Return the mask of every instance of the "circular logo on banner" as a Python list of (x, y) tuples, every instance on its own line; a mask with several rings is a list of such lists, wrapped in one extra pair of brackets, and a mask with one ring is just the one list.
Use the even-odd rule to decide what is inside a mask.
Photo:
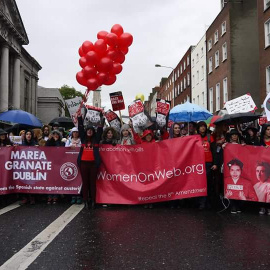
[(78, 175), (78, 171), (77, 166), (70, 162), (66, 162), (68, 163), (64, 163), (61, 167), (60, 170), (60, 174), (63, 179), (67, 181), (70, 181), (74, 179)]
[(269, 112), (270, 110), (270, 100), (269, 98), (266, 102), (266, 107)]

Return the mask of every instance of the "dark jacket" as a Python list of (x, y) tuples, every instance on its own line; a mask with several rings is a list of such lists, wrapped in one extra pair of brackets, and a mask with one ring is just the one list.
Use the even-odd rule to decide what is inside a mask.
[(93, 131), (92, 139), (91, 142), (92, 142), (94, 155), (95, 161), (96, 166), (99, 167), (101, 163), (101, 158), (99, 152), (99, 142), (100, 142), (103, 131), (103, 129), (102, 127), (98, 127), (97, 132), (95, 130), (93, 126), (88, 126), (84, 129), (82, 117), (78, 117), (78, 125), (79, 135), (81, 139), (81, 146), (80, 151), (78, 156), (77, 161), (78, 166), (80, 166), (82, 154), (83, 152), (84, 146), (86, 143), (86, 133), (88, 129), (92, 129)]
[(22, 142), (22, 146), (33, 146), (38, 145), (38, 144), (34, 138), (34, 134), (32, 130), (27, 130), (25, 133), (25, 134), (29, 132), (31, 132), (31, 139), (32, 140), (28, 141), (26, 139), (25, 137), (24, 140)]
[[(103, 144), (110, 144), (114, 146), (118, 143), (117, 133), (115, 129), (112, 127), (108, 127), (103, 131), (102, 138), (102, 139), (100, 143)], [(107, 137), (107, 133), (110, 131), (112, 131), (113, 135), (112, 139), (108, 140)]]
[(60, 140), (60, 139), (56, 141), (55, 142), (54, 138), (50, 138), (52, 139), (47, 140), (45, 146), (53, 146), (60, 147), (65, 146), (65, 143)]

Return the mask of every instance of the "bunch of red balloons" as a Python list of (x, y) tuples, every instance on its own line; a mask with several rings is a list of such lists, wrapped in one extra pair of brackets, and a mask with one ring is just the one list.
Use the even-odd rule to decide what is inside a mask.
[(98, 32), (97, 36), (98, 40), (94, 44), (89, 41), (85, 41), (79, 49), (79, 54), (80, 56), (79, 63), (82, 68), (83, 69), (76, 74), (76, 78), (79, 84), (86, 86), (88, 90), (96, 90), (99, 86), (104, 85), (111, 85), (117, 80), (116, 75), (122, 72), (122, 65), (125, 60), (125, 56), (128, 52), (128, 47), (132, 44), (133, 40), (133, 36), (128, 33), (124, 33), (123, 26), (116, 24), (111, 28), (111, 32), (103, 31)]

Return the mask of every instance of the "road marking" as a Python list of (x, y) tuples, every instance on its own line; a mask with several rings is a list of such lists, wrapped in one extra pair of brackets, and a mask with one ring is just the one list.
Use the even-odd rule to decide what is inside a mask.
[(73, 205), (68, 209), (38, 235), (23, 248), (13, 256), (0, 267), (1, 270), (16, 270), (14, 269), (22, 270), (26, 269), (41, 253), (54, 239), (65, 227), (84, 207), (83, 203), (82, 205)]
[(0, 215), (4, 214), (19, 207), (20, 207), (20, 206), (19, 202), (16, 202), (4, 208), (0, 209)]

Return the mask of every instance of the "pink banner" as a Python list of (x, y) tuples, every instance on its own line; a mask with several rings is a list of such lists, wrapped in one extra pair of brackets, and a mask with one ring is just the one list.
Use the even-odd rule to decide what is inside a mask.
[(63, 147), (8, 147), (0, 148), (0, 173), (1, 177), (0, 184), (0, 194), (19, 193), (62, 194), (76, 194), (80, 193), (81, 187), (81, 178), (77, 164), (78, 148), (74, 150)]
[(144, 144), (132, 146), (125, 146), (119, 145), (114, 147), (103, 145), (100, 148), (100, 153), (103, 161), (97, 179), (97, 203), (127, 204), (141, 204), (202, 196), (206, 196), (207, 192), (206, 183), (205, 164), (204, 151), (199, 136), (188, 136), (183, 138), (177, 138), (155, 143)]
[(259, 146), (252, 146), (232, 144), (227, 144), (224, 150), (224, 193), (226, 197), (230, 199), (256, 201), (270, 203), (270, 148), (267, 148)]

